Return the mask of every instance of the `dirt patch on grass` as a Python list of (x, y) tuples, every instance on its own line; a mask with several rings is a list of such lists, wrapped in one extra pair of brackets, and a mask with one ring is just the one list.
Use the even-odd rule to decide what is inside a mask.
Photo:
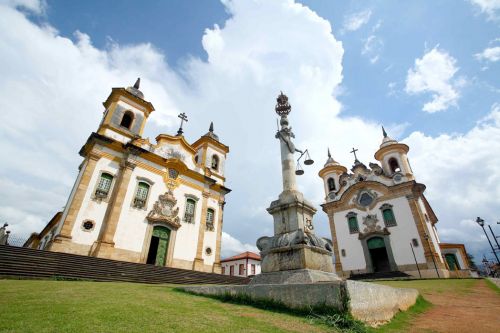
[(466, 293), (459, 293), (450, 291), (438, 292), (422, 291), (423, 297), (435, 305), (423, 314), (416, 317), (412, 322), (408, 332), (458, 332), (478, 332), (485, 333), (490, 332), (494, 333), (499, 332), (500, 322), (500, 297), (486, 285), (485, 281), (477, 280)]

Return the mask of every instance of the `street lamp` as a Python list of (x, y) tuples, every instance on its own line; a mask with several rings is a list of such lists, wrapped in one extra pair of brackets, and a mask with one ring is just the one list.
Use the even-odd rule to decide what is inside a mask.
[(500, 264), (500, 261), (490, 240), (488, 236), (484, 227), (485, 222), (484, 221), (484, 220), (479, 217), (477, 217), (476, 222), (481, 226), (488, 241), (493, 251), (493, 253), (495, 256), (498, 264)]

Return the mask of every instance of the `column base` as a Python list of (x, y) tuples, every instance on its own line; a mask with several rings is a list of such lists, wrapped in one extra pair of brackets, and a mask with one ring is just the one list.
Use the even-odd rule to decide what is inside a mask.
[(203, 259), (197, 258), (195, 258), (193, 262), (193, 270), (200, 271), (204, 271), (204, 263)]

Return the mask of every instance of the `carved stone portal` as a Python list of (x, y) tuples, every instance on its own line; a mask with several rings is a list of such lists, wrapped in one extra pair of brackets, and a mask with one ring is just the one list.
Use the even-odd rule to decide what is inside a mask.
[(172, 228), (177, 229), (181, 226), (180, 219), (178, 216), (179, 208), (175, 208), (177, 201), (173, 195), (172, 191), (170, 190), (164, 194), (160, 195), (158, 199), (155, 203), (152, 210), (148, 213), (147, 218), (148, 221), (154, 223), (161, 223), (166, 225)]

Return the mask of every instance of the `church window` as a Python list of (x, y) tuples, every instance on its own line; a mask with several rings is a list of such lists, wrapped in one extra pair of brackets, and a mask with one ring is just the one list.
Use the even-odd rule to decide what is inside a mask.
[(346, 215), (348, 223), (349, 231), (351, 234), (360, 232), (359, 231), (358, 221), (357, 218), (357, 214), (353, 212), (351, 212)]
[(211, 168), (216, 171), (218, 171), (219, 163), (219, 159), (217, 155), (213, 155), (212, 157), (211, 164)]
[(369, 194), (365, 192), (366, 193), (362, 193), (359, 199), (359, 204), (365, 207), (371, 205), (373, 201), (373, 197)]
[(98, 198), (105, 198), (107, 197), (112, 184), (113, 176), (107, 173), (102, 173), (96, 190), (95, 195)]
[(91, 231), (94, 227), (95, 223), (93, 221), (87, 220), (83, 222), (82, 227), (84, 231)]
[(169, 178), (173, 179), (177, 179), (179, 172), (175, 169), (169, 168), (171, 169), (168, 169), (169, 174)]
[(393, 211), (392, 206), (393, 205), (385, 204), (383, 205), (382, 205), (380, 209), (381, 209), (384, 221), (385, 226), (388, 227), (396, 226), (397, 225)]
[(214, 231), (214, 219), (215, 213), (213, 209), (209, 208), (207, 211), (206, 220), (206, 230), (209, 231)]
[(397, 160), (395, 159), (397, 158), (390, 158), (388, 162), (389, 166), (390, 169), (392, 173), (399, 172), (401, 171), (401, 169)]
[(329, 178), (327, 181), (328, 189), (329, 192), (335, 191), (336, 190), (335, 183), (334, 179), (333, 178)]
[(195, 207), (196, 203), (194, 199), (189, 198), (186, 200), (186, 204), (184, 217), (184, 221), (188, 223), (194, 223)]
[(124, 114), (120, 123), (120, 126), (130, 129), (131, 126), (134, 118), (133, 113), (130, 111), (126, 111)]
[(139, 182), (137, 188), (136, 194), (133, 203), (134, 207), (141, 208), (145, 207), (146, 206), (146, 202), (150, 188), (150, 185), (144, 182)]
[(244, 276), (245, 275), (244, 270), (245, 270), (244, 265), (245, 264), (239, 264), (239, 274), (240, 276)]

